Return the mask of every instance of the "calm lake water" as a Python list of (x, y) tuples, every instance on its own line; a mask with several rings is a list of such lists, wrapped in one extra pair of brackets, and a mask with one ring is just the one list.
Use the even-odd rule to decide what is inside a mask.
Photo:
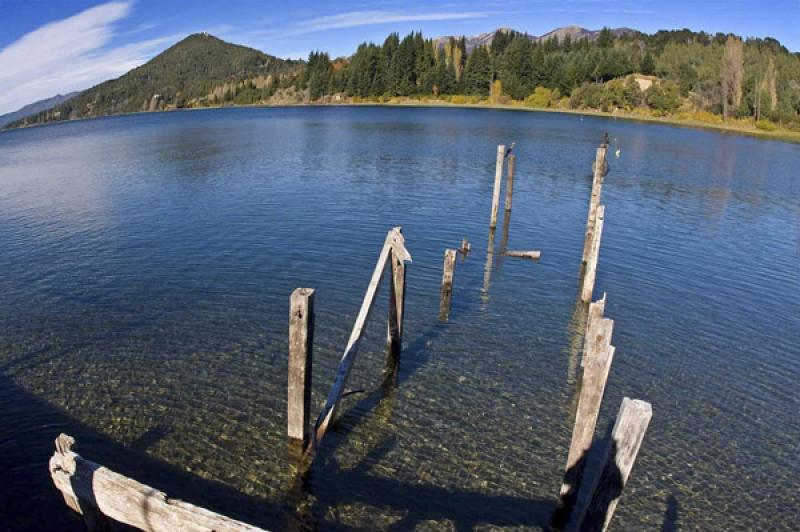
[[(651, 401), (654, 417), (611, 527), (617, 530), (795, 530), (800, 516), (800, 311), (800, 146), (712, 132), (569, 115), (482, 110), (346, 107), (339, 108), (239, 109), (141, 115), (63, 124), (0, 134), (0, 523), (9, 529), (81, 528), (50, 482), (47, 465), (55, 437), (62, 431), (77, 437), (77, 450), (88, 458), (165, 490), (171, 495), (274, 530), (386, 528), (400, 529), (546, 528), (553, 510), (571, 434), (576, 388), (575, 369), (585, 307), (577, 303), (579, 271), (594, 152), (605, 130), (621, 149), (603, 186), (606, 216), (595, 295), (608, 292), (606, 316), (615, 320), (615, 356), (597, 431), (603, 433), (625, 396)], [(348, 387), (365, 391), (345, 398), (338, 422), (306, 479), (295, 476), (295, 457), (285, 438), (288, 298), (295, 287), (316, 288), (314, 413), (323, 403), (387, 230), (401, 224), (409, 251), (404, 349), (396, 388), (381, 388), (387, 301), (384, 287)], [(496, 144), (517, 141), (514, 209), (507, 226), (507, 248), (543, 250), (540, 263), (497, 256), (487, 263), (488, 226)], [(450, 323), (437, 322), (443, 251), (467, 237), (473, 252), (457, 264)], [(495, 245), (504, 243), (502, 217)]]

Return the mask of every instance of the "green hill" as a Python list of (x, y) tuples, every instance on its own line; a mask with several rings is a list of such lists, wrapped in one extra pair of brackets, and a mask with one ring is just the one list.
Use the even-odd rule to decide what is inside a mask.
[(228, 43), (210, 35), (203, 33), (191, 35), (166, 50), (145, 64), (130, 71), (117, 79), (104, 82), (83, 92), (64, 103), (8, 125), (12, 127), (61, 120), (92, 117), (131, 112), (200, 106), (234, 99), (238, 92), (249, 92), (250, 99), (262, 95), (269, 98), (282, 78), (294, 76), (302, 67), (302, 61), (283, 60), (250, 48)]

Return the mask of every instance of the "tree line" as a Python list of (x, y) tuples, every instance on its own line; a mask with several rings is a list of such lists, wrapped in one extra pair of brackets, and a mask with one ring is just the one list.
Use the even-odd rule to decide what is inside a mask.
[(416, 31), (402, 38), (396, 33), (390, 34), (382, 44), (362, 43), (350, 58), (331, 59), (327, 53), (315, 51), (310, 54), (307, 65), (294, 81), (300, 89), (308, 89), (312, 101), (335, 94), (358, 98), (437, 97), (461, 96), (502, 102), (521, 101), (535, 107), (555, 106), (609, 110), (644, 108), (656, 113), (665, 114), (687, 109), (709, 113), (726, 119), (748, 117), (758, 120), (766, 119), (800, 127), (800, 55), (791, 53), (774, 39), (742, 39), (730, 34), (711, 34), (686, 30), (657, 32), (653, 36), (633, 31), (619, 35), (606, 28), (595, 38), (537, 40), (518, 32), (498, 30), (489, 45), (478, 45), (470, 49), (464, 37), (433, 41)]

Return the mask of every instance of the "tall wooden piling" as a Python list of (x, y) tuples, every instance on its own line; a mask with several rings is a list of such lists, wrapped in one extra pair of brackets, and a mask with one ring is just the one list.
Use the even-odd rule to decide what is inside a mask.
[(581, 298), (583, 302), (590, 302), (593, 293), (596, 275), (597, 264), (602, 234), (604, 219), (605, 205), (598, 205), (596, 212), (595, 226), (592, 235), (592, 243), (590, 253), (585, 268), (582, 286)]
[(390, 253), (391, 277), (389, 299), (389, 309), (387, 331), (387, 369), (392, 370), (396, 367), (401, 350), (404, 314), (405, 296), (405, 279), (406, 271), (403, 259), (392, 250)]
[(496, 169), (492, 200), (492, 207), (490, 223), (490, 229), (495, 229), (497, 225), (497, 220), (499, 205), (503, 168), (505, 155), (505, 145), (498, 145), (496, 159)]
[(572, 436), (560, 495), (562, 507), (570, 509), (574, 506), (584, 471), (586, 456), (592, 444), (598, 416), (615, 348), (610, 344), (613, 330), (613, 320), (603, 318), (592, 321), (584, 357), (584, 368), (581, 380), (581, 388)]
[(311, 398), (312, 355), (314, 324), (314, 311), (313, 306), (314, 290), (309, 288), (296, 288), (290, 298), (289, 335), (288, 392), (287, 403), (287, 412), (288, 436), (304, 442), (308, 441), (309, 413)]
[(585, 232), (584, 243), (582, 257), (582, 262), (586, 263), (589, 257), (593, 238), (593, 233), (595, 226), (595, 219), (596, 211), (600, 203), (602, 188), (607, 148), (602, 146), (596, 149), (596, 157), (593, 166), (593, 178), (590, 202), (588, 217)]
[(455, 265), (456, 254), (456, 250), (452, 249), (447, 249), (444, 254), (443, 277), (442, 275), (441, 293), (439, 319), (443, 321), (448, 321), (451, 304), (452, 289)]
[(505, 207), (505, 211), (509, 211), (512, 210), (513, 189), (515, 166), (515, 155), (511, 154), (508, 157), (507, 182), (506, 186)]
[(572, 530), (583, 532), (606, 531), (636, 459), (652, 416), (652, 408), (649, 402), (627, 398), (623, 400), (613, 428), (604, 450), (599, 473), (595, 478), (585, 503), (576, 514), (575, 525)]

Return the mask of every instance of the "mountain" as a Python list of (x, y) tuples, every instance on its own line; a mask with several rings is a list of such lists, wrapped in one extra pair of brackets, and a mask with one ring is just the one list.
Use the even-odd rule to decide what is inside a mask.
[(83, 92), (67, 101), (31, 117), (20, 120), (10, 126), (27, 125), (50, 121), (101, 116), (114, 114), (187, 107), (230, 98), (240, 90), (274, 91), (274, 87), (282, 76), (296, 73), (302, 68), (303, 62), (277, 58), (254, 49), (225, 42), (206, 33), (192, 34), (147, 62), (116, 79), (104, 82)]
[(59, 94), (50, 98), (45, 99), (26, 105), (18, 110), (6, 114), (0, 115), (0, 128), (7, 124), (51, 108), (68, 100), (78, 94), (78, 91), (63, 95)]
[[(572, 25), (555, 29), (540, 36), (530, 35), (522, 32), (518, 32), (510, 28), (499, 28), (498, 30), (465, 37), (467, 51), (471, 52), (475, 47), (480, 46), (491, 45), (497, 31), (507, 34), (516, 33), (523, 34), (533, 41), (543, 41), (553, 38), (563, 41), (568, 35), (573, 41), (585, 38), (594, 43), (600, 36), (601, 30), (590, 30), (577, 26)], [(637, 31), (629, 28), (617, 28), (609, 30), (616, 37), (639, 33)], [(452, 36), (442, 36), (434, 39), (434, 44), (439, 48), (443, 47), (451, 38), (461, 38)]]

